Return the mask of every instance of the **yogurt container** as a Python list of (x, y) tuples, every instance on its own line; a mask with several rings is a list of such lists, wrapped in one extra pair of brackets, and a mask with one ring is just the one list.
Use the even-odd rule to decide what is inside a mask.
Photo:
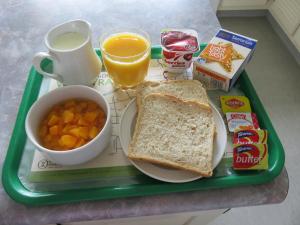
[(163, 66), (165, 67), (166, 71), (174, 73), (182, 73), (190, 67), (192, 62), (193, 54), (199, 50), (198, 38), (198, 34), (195, 30), (185, 29), (166, 29), (161, 32), (162, 57)]

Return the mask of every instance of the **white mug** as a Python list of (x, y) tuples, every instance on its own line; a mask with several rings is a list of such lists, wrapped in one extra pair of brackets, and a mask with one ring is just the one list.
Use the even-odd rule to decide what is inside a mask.
[[(45, 43), (49, 51), (48, 53), (44, 52), (40, 52), (35, 55), (33, 59), (33, 64), (38, 73), (57, 80), (66, 85), (83, 85), (92, 86), (96, 80), (101, 71), (102, 64), (101, 61), (95, 52), (92, 46), (91, 35), (91, 26), (87, 21), (81, 20), (74, 20), (58, 25), (50, 30), (45, 37)], [(49, 73), (42, 70), (41, 65), (42, 60), (46, 58), (52, 60), (53, 64), (53, 73)]]

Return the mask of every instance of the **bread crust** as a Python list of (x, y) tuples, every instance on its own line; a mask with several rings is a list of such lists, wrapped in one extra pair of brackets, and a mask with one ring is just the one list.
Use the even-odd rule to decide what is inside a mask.
[[(210, 163), (210, 168), (207, 172), (201, 171), (198, 169), (192, 166), (188, 165), (181, 165), (175, 162), (170, 161), (163, 159), (157, 159), (153, 157), (153, 158), (143, 155), (137, 155), (134, 153), (133, 146), (136, 143), (138, 134), (140, 133), (141, 128), (140, 123), (141, 125), (141, 120), (143, 116), (144, 111), (144, 107), (141, 107), (139, 112), (138, 115), (134, 133), (132, 140), (128, 148), (128, 157), (133, 160), (141, 160), (149, 162), (171, 167), (189, 171), (196, 173), (204, 177), (208, 177), (212, 176), (212, 160), (208, 163)], [(205, 104), (200, 103), (195, 101), (191, 101), (187, 100), (185, 101), (172, 95), (168, 95), (159, 93), (152, 93), (145, 96), (145, 99), (152, 98), (163, 98), (178, 103), (182, 103), (192, 105), (208, 111), (208, 112), (212, 113), (212, 109)], [(213, 140), (212, 143), (210, 147), (211, 149), (209, 150), (213, 153)], [(215, 130), (215, 129), (215, 125), (214, 128), (213, 135)]]
[[(138, 112), (142, 104), (142, 96), (141, 94), (144, 88), (151, 87), (156, 87), (163, 84), (170, 83), (168, 84), (175, 83), (184, 83), (188, 82), (195, 83), (201, 88), (204, 88), (201, 82), (197, 80), (166, 80), (164, 81), (145, 81), (137, 86), (136, 93), (136, 97), (137, 101), (136, 102), (137, 106), (137, 110)], [(201, 103), (200, 101), (194, 100), (193, 101)], [(209, 108), (209, 105), (202, 103), (203, 105), (207, 105)], [(184, 101), (183, 97), (182, 99), (181, 97), (180, 99)], [(171, 95), (170, 93), (169, 95)]]
[(128, 155), (128, 159), (129, 158), (132, 160), (146, 161), (147, 162), (157, 164), (168, 167), (184, 170), (188, 171), (193, 172), (200, 175), (204, 177), (211, 177), (212, 175), (212, 171), (207, 171), (207, 173), (200, 171), (196, 168), (190, 166), (186, 164), (185, 166), (166, 160), (162, 159), (158, 159), (152, 158), (146, 156), (142, 156)]
[(145, 87), (151, 86), (152, 87), (160, 85), (160, 82), (152, 81), (145, 81), (143, 82), (137, 86), (136, 93), (136, 101), (137, 111), (138, 113), (142, 103), (142, 101), (141, 97), (142, 99), (141, 93)]
[(156, 97), (154, 96), (161, 98), (167, 98), (178, 103), (182, 103), (180, 102), (186, 103), (190, 105), (195, 105), (196, 107), (200, 107), (205, 110), (208, 110), (209, 112), (213, 112), (212, 111), (211, 107), (205, 104), (201, 103), (197, 101), (191, 100), (184, 100), (173, 95), (167, 94), (156, 93), (152, 93), (145, 96), (145, 98), (146, 98), (150, 96), (151, 98), (151, 96)]

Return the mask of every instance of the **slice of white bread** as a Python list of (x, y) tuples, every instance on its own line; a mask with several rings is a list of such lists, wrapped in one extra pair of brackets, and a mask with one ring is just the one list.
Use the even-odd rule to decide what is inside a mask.
[(134, 133), (133, 137), (128, 150), (128, 158), (135, 160), (141, 160), (194, 172), (206, 177), (212, 176), (212, 168), (213, 146), (214, 132), (215, 126), (211, 108), (197, 102), (191, 101), (184, 101), (173, 96), (154, 93), (146, 96), (145, 97), (139, 111)]
[(137, 105), (139, 109), (142, 104), (142, 102), (145, 96), (151, 93), (159, 93), (163, 94), (172, 95), (182, 100), (195, 101), (209, 106), (208, 96), (205, 89), (199, 81), (195, 80), (174, 80), (170, 81), (160, 81), (162, 82), (147, 81), (140, 84), (137, 88)]

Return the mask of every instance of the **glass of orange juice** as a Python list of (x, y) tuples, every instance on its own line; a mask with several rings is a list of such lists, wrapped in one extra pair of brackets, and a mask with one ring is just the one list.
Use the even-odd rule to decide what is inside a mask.
[(105, 67), (107, 71), (115, 86), (124, 89), (132, 88), (136, 86), (143, 81), (147, 74), (148, 69), (150, 61), (151, 46), (150, 41), (149, 35), (145, 32), (138, 29), (125, 29), (123, 30), (119, 29), (117, 30), (113, 30), (104, 34), (100, 39), (100, 43), (102, 56)]

